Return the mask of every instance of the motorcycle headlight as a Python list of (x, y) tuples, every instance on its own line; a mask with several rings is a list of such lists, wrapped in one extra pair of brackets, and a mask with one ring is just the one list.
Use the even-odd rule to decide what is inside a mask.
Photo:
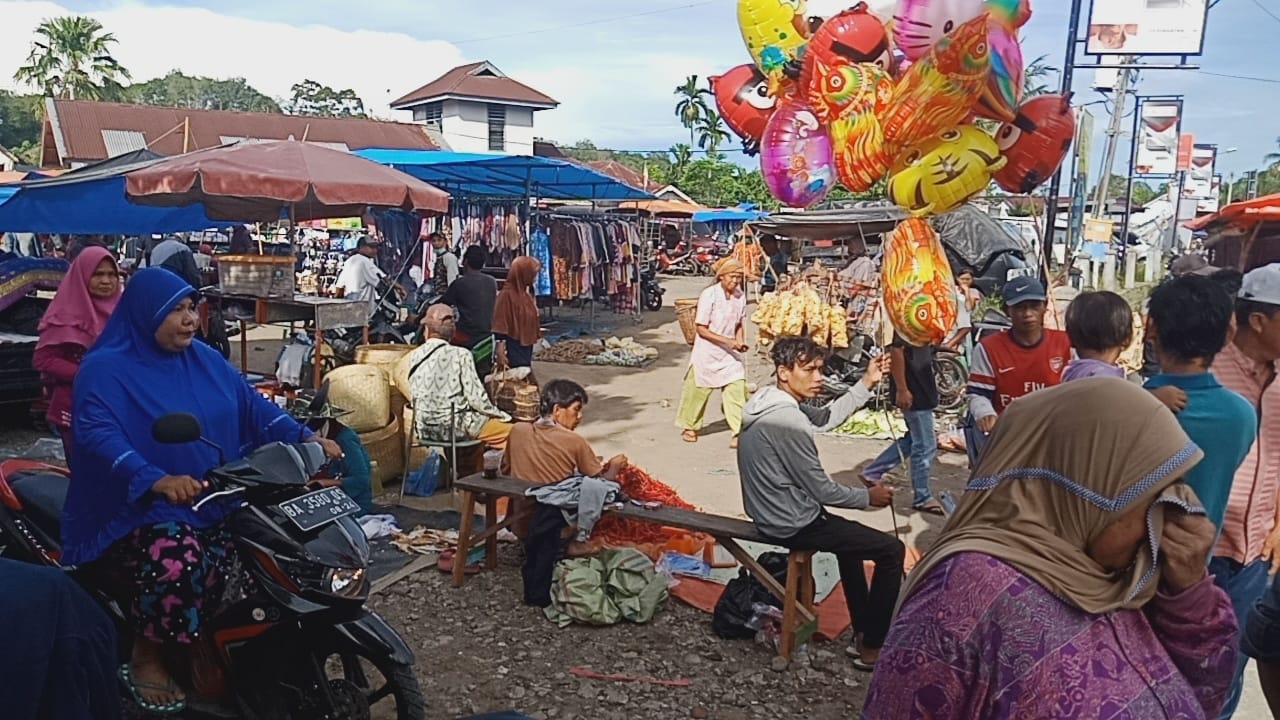
[(322, 586), (324, 591), (338, 597), (356, 599), (367, 595), (367, 574), (365, 569), (337, 568), (330, 568), (325, 573)]

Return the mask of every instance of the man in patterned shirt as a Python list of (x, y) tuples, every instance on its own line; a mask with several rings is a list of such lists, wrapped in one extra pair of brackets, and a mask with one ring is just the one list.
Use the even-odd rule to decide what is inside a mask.
[(971, 364), (968, 393), (971, 422), (965, 433), (970, 465), (974, 465), (988, 434), (994, 428), (997, 418), (1012, 401), (1036, 390), (1060, 384), (1063, 371), (1073, 355), (1069, 339), (1066, 332), (1044, 328), (1044, 319), (1047, 308), (1047, 294), (1043, 284), (1036, 278), (1023, 276), (1008, 281), (1003, 288), (1004, 310), (1011, 321), (1010, 329), (982, 340), (975, 348)]

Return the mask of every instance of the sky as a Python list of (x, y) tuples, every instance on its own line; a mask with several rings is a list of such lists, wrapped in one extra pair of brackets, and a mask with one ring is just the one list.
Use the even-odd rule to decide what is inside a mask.
[[(65, 14), (90, 14), (120, 39), (114, 55), (141, 81), (175, 70), (212, 77), (241, 77), (271, 97), (288, 97), (290, 85), (308, 77), (335, 88), (353, 87), (376, 116), (397, 119), (387, 103), (461, 63), (488, 59), (505, 73), (560, 100), (560, 108), (537, 114), (535, 132), (563, 144), (590, 138), (598, 147), (622, 150), (662, 150), (689, 138), (674, 115), (674, 90), (689, 74), (704, 78), (749, 60), (736, 23), (736, 0), (473, 0), (466, 2), (431, 0), (207, 0), (191, 3), (101, 0), (62, 0), (58, 3), (0, 1), (0, 26), (7, 36), (0, 44), (0, 87), (17, 90), (11, 74), (25, 59), (33, 29), (42, 19)], [(1260, 165), (1264, 154), (1280, 150), (1280, 0), (1221, 0), (1210, 12), (1204, 56), (1193, 60), (1203, 71), (1143, 71), (1136, 90), (1143, 94), (1183, 94), (1186, 99), (1184, 130), (1201, 142), (1239, 150), (1220, 157), (1219, 172), (1237, 174)], [(1034, 13), (1021, 37), (1026, 58), (1047, 55), (1052, 66), (1063, 67), (1069, 17), (1069, 0), (1032, 0)], [(1078, 70), (1075, 86), (1077, 104), (1104, 99), (1090, 88), (1093, 70)], [(1109, 106), (1091, 106), (1096, 119), (1095, 155), (1101, 153)], [(809, 14), (830, 15), (852, 0), (809, 0)], [(1128, 158), (1128, 119), (1116, 169), (1122, 173)], [(894, 0), (873, 0), (873, 5), (892, 6)], [(1076, 63), (1091, 62), (1081, 53)]]

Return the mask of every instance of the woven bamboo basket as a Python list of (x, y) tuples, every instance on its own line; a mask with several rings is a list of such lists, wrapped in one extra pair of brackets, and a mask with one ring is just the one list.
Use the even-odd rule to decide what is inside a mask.
[(404, 461), (401, 428), (401, 422), (397, 419), (393, 419), (391, 424), (371, 432), (359, 433), (359, 438), (369, 457), (372, 467), (372, 482), (374, 495), (382, 494), (385, 481), (402, 476)]
[(696, 315), (698, 300), (697, 298), (676, 299), (675, 304), (678, 321), (686, 341), (689, 345), (693, 345), (697, 336)]
[(400, 357), (391, 369), (391, 379), (394, 386), (405, 398), (412, 397), (412, 393), (409, 382), (409, 373), (412, 368), (412, 363), (410, 360), (412, 353), (410, 352)]
[(373, 344), (357, 346), (355, 354), (355, 362), (359, 364), (373, 365), (382, 368), (387, 375), (388, 379), (394, 385), (394, 370), (398, 361), (413, 350), (413, 346), (402, 344)]
[(387, 423), (392, 420), (391, 399), (391, 388), (384, 371), (377, 366), (355, 364), (336, 368), (325, 375), (330, 384), (329, 403), (352, 412), (343, 418), (343, 423), (358, 433), (370, 432), (387, 427)]
[(520, 422), (534, 422), (540, 417), (540, 390), (536, 385), (528, 384), (516, 391), (513, 403), (513, 409), (510, 413), (514, 419)]

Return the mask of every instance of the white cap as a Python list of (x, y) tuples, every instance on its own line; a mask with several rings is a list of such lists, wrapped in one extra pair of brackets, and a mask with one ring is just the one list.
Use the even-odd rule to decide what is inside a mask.
[(1238, 298), (1255, 302), (1280, 306), (1280, 263), (1274, 263), (1253, 269), (1244, 275), (1241, 288), (1238, 293)]

